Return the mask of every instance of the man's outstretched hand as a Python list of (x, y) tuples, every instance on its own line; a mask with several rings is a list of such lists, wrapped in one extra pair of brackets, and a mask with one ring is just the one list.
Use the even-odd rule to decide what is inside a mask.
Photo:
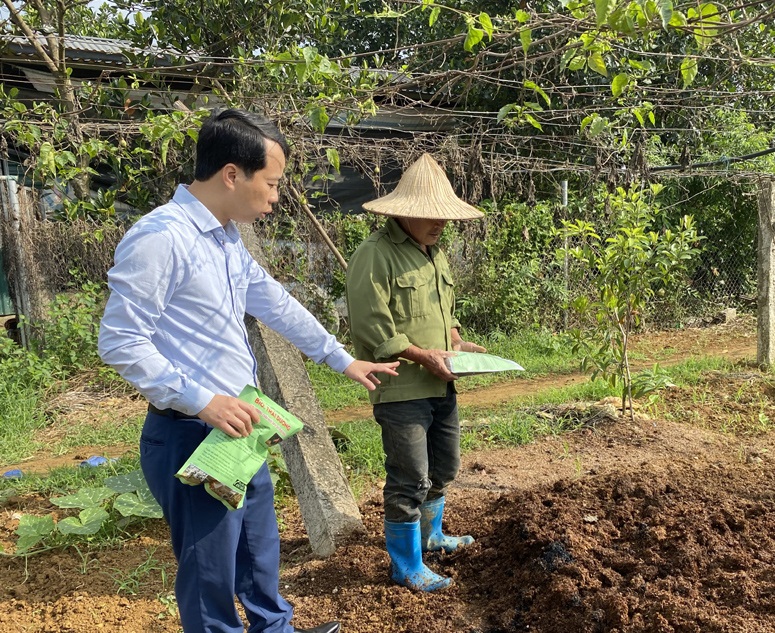
[(386, 363), (374, 363), (366, 361), (354, 360), (343, 372), (345, 376), (361, 384), (370, 391), (375, 390), (377, 385), (381, 384), (381, 382), (375, 374), (384, 373), (391, 375), (399, 375), (394, 369), (400, 365), (398, 361)]

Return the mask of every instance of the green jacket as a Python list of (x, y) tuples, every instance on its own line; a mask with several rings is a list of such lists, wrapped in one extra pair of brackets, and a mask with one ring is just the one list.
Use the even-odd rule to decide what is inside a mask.
[[(348, 264), (346, 288), (350, 331), (357, 358), (377, 362), (391, 361), (412, 344), (423, 349), (451, 350), (451, 329), (460, 326), (454, 316), (454, 287), (446, 255), (436, 246), (431, 246), (427, 255), (414, 240), (406, 234), (395, 219), (389, 218), (384, 227), (376, 231), (359, 246)], [(394, 402), (446, 395), (447, 383), (433, 375), (420, 365), (401, 359), (397, 377), (379, 374), (382, 384), (370, 394), (372, 403)]]

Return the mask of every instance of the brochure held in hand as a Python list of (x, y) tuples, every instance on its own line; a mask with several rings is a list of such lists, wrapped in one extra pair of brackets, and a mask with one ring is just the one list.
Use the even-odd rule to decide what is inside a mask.
[(468, 352), (454, 352), (454, 354), (446, 359), (448, 368), (459, 377), (488, 373), (506, 371), (524, 371), (524, 368), (515, 362), (492, 354)]
[(253, 431), (248, 437), (232, 438), (219, 429), (213, 429), (176, 474), (177, 478), (189, 485), (204, 484), (208, 493), (223, 503), (229, 509), (242, 508), (246, 486), (266, 461), (270, 447), (297, 433), (304, 426), (300, 420), (277, 404), (255, 387), (248, 384), (237, 397), (257, 407), (261, 421), (253, 426)]

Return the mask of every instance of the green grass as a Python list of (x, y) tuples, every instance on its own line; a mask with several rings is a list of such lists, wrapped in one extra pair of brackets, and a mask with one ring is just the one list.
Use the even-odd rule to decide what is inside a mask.
[[(579, 423), (572, 421), (546, 419), (524, 410), (507, 409), (506, 407), (477, 418), (480, 424), (472, 427), (464, 427), (461, 434), (461, 451), (465, 453), (490, 447), (505, 446), (518, 446), (528, 444), (543, 436), (560, 434), (579, 427)], [(339, 453), (354, 492), (358, 497), (362, 491), (368, 491), (375, 481), (385, 477), (384, 458), (379, 427), (375, 422), (364, 420), (340, 425), (336, 430), (348, 439), (339, 442)]]
[[(461, 450), (465, 452), (499, 446), (517, 446), (530, 443), (543, 436), (560, 434), (579, 427), (578, 422), (562, 420), (548, 420), (531, 412), (534, 408), (543, 404), (557, 404), (573, 401), (597, 400), (613, 393), (610, 387), (601, 380), (545, 391), (534, 396), (520, 397), (494, 407), (460, 407), (460, 418), (465, 423), (461, 435)], [(359, 420), (338, 425), (335, 431), (345, 439), (337, 440), (339, 453), (354, 490), (365, 489), (368, 483), (384, 476), (384, 459), (379, 426), (372, 420)]]
[(652, 409), (654, 415), (667, 420), (691, 423), (700, 427), (740, 438), (770, 433), (775, 427), (775, 403), (770, 396), (773, 384), (771, 374), (759, 374), (757, 369), (723, 360), (710, 358), (694, 361), (677, 366), (673, 376), (675, 385), (683, 391), (682, 397), (655, 401)]
[(65, 427), (60, 425), (56, 430), (62, 435), (61, 439), (43, 441), (37, 437), (39, 431), (55, 424), (45, 413), (45, 402), (40, 389), (17, 384), (13, 385), (0, 385), (0, 465), (19, 463), (44, 449), (51, 456), (63, 455), (82, 446), (111, 446), (123, 444), (137, 444), (144, 418), (140, 416), (97, 425), (85, 421)]
[[(469, 406), (461, 407), (460, 416), (464, 426), (461, 436), (461, 451), (466, 452), (500, 446), (517, 446), (527, 444), (546, 436), (555, 436), (579, 428), (580, 423), (572, 419), (549, 419), (532, 413), (537, 407), (575, 402), (594, 402), (609, 396), (621, 396), (607, 382), (598, 379), (564, 387), (544, 390), (528, 396), (520, 396), (496, 406), (487, 407)], [(361, 420), (337, 426), (337, 430), (348, 439), (340, 443), (340, 456), (347, 471), (354, 489), (364, 487), (357, 483), (360, 477), (370, 481), (384, 477), (383, 456), (379, 426), (371, 420)], [(669, 372), (675, 383), (688, 385), (701, 383), (705, 371), (734, 371), (734, 365), (725, 359), (707, 358), (698, 360), (692, 359), (669, 368)], [(762, 418), (760, 425), (764, 427), (770, 424), (769, 419)]]
[[(462, 451), (467, 451), (496, 446), (516, 446), (532, 442), (543, 436), (560, 434), (577, 427), (577, 422), (545, 418), (533, 412), (540, 406), (579, 401), (594, 401), (617, 394), (605, 381), (597, 380), (542, 391), (491, 407), (461, 406), (461, 419), (465, 422), (483, 420), (481, 424), (465, 425), (461, 438)], [(0, 387), (0, 465), (21, 461), (41, 448), (35, 433), (52, 422), (44, 417), (42, 390), (31, 386), (5, 382)], [(579, 361), (571, 353), (569, 339), (539, 330), (530, 330), (515, 338), (496, 333), (486, 337), (466, 336), (488, 348), (489, 352), (516, 360), (527, 370), (516, 375), (523, 378), (551, 373), (561, 374), (575, 371)], [(354, 491), (367, 490), (375, 479), (384, 477), (383, 456), (379, 428), (369, 415), (368, 419), (339, 425), (336, 430), (346, 439), (337, 441), (342, 460)], [(95, 469), (59, 468), (46, 475), (28, 475), (20, 480), (0, 480), (0, 491), (12, 489), (17, 493), (63, 494), (84, 486), (96, 485), (107, 476), (136, 469), (139, 461), (135, 455), (129, 455), (115, 463)], [(52, 454), (68, 453), (82, 446), (136, 445), (143, 421), (142, 415), (101, 425), (78, 424), (64, 430), (63, 439), (49, 444), (48, 449)], [(366, 389), (326, 367), (308, 363), (307, 367), (316, 393), (324, 410), (332, 410), (368, 402)], [(706, 358), (691, 360), (669, 367), (668, 372), (676, 384), (689, 387), (701, 383), (703, 373), (710, 371), (740, 371), (724, 359)], [(497, 382), (514, 380), (516, 374), (510, 372), (485, 376), (468, 377), (457, 384), (462, 391), (471, 390)], [(757, 422), (761, 427), (771, 427), (770, 418), (763, 414)]]
[(20, 495), (37, 493), (48, 497), (68, 494), (82, 487), (99, 487), (110, 476), (129, 473), (139, 468), (139, 456), (135, 454), (130, 454), (96, 468), (89, 468), (74, 466), (65, 466), (54, 468), (43, 474), (30, 473), (19, 479), (6, 479), (0, 478), (0, 495), (11, 490), (13, 494)]
[(314, 389), (322, 408), (326, 410), (336, 410), (368, 402), (368, 392), (360, 385), (352, 381), (343, 375), (330, 369), (327, 365), (318, 365), (311, 361), (306, 361), (306, 368)]
[(52, 455), (60, 455), (65, 454), (81, 446), (111, 446), (119, 444), (136, 444), (138, 440), (145, 418), (141, 415), (106, 424), (94, 425), (84, 422), (71, 426), (66, 429), (65, 437), (50, 448)]
[[(487, 336), (466, 335), (467, 339), (474, 341), (487, 348), (488, 352), (500, 356), (514, 360), (525, 368), (525, 372), (508, 372), (469, 377), (458, 383), (458, 391), (468, 391), (488, 385), (513, 380), (517, 376), (527, 378), (550, 373), (569, 373), (578, 369), (578, 359), (571, 354), (570, 343), (566, 337), (537, 329), (527, 331), (519, 335), (511, 336), (496, 332)], [(368, 393), (364, 388), (324, 365), (318, 365), (308, 360), (306, 366), (316, 394), (324, 410), (335, 410), (368, 403)]]
[[(558, 436), (583, 427), (586, 421), (573, 414), (563, 417), (548, 415), (540, 409), (551, 405), (595, 401), (610, 395), (618, 396), (604, 380), (595, 380), (519, 396), (496, 406), (461, 406), (461, 449), (463, 453), (500, 447), (513, 447), (529, 444), (547, 436)], [(101, 487), (108, 476), (132, 472), (139, 468), (139, 457), (135, 452), (98, 468), (61, 467), (43, 475), (29, 474), (18, 480), (0, 479), (0, 508), (11, 495), (28, 499), (21, 512), (46, 513), (40, 504), (51, 498), (71, 494), (81, 489)], [(341, 424), (335, 429), (333, 437), (353, 494), (358, 499), (371, 495), (384, 477), (384, 457), (379, 426), (370, 418)], [(724, 360), (709, 358), (689, 361), (670, 367), (671, 379), (689, 392), (707, 400), (729, 398), (729, 394), (714, 394), (714, 379), (705, 382), (710, 370), (734, 376), (741, 368)], [(66, 431), (66, 439), (56, 446), (56, 451), (83, 445), (113, 445), (119, 443), (135, 443), (140, 432), (141, 417), (93, 428), (83, 424)], [(747, 419), (733, 415), (721, 421), (721, 431), (739, 435), (768, 432), (775, 428), (775, 415), (756, 386), (743, 381), (731, 396), (741, 402), (761, 402), (761, 406)], [(109, 522), (95, 535), (84, 538), (84, 570), (89, 566), (89, 551), (95, 548), (114, 547), (136, 534), (145, 520), (124, 525), (121, 520)], [(166, 589), (166, 568), (156, 560), (153, 551), (149, 550), (147, 560), (135, 570), (125, 573), (117, 571), (113, 577), (118, 592), (133, 594), (139, 584), (160, 575)], [(683, 421), (692, 421), (681, 409), (685, 403), (666, 401), (661, 407), (658, 399), (652, 410), (659, 411), (668, 419), (676, 412)], [(282, 510), (294, 494), (290, 486), (281, 485), (276, 488), (276, 505), (282, 529)], [(42, 543), (43, 547), (62, 547), (73, 544), (72, 538), (55, 534)], [(339, 389), (345, 384), (337, 374), (331, 373), (333, 389)], [(583, 472), (579, 461), (578, 472)]]
[(337, 430), (345, 440), (337, 441), (337, 449), (354, 495), (358, 498), (370, 490), (375, 480), (385, 477), (384, 464), (384, 456), (382, 447), (380, 427), (372, 420), (361, 420), (342, 424), (337, 426)]
[(539, 329), (533, 329), (511, 337), (498, 332), (483, 337), (471, 336), (471, 338), (486, 348), (488, 352), (500, 356), (514, 360), (524, 367), (527, 375), (533, 376), (548, 373), (568, 373), (577, 369), (579, 362), (577, 357), (572, 354), (570, 341), (567, 336)]
[(170, 577), (174, 577), (174, 572), (170, 573), (170, 564), (157, 560), (156, 555), (157, 546), (145, 548), (146, 558), (138, 566), (129, 570), (118, 568), (111, 568), (108, 573), (114, 582), (117, 594), (137, 595), (143, 586), (151, 581), (158, 575), (163, 590), (169, 589), (171, 585)]
[(45, 417), (41, 390), (38, 386), (4, 380), (0, 384), (0, 463), (14, 463), (28, 456), (41, 448), (41, 443), (35, 441), (34, 436), (36, 431), (46, 426), (47, 422)]
[(667, 370), (675, 384), (679, 386), (692, 386), (697, 384), (703, 380), (704, 373), (711, 371), (731, 372), (739, 370), (734, 362), (724, 358), (712, 357), (703, 357), (705, 358), (690, 359), (675, 365), (669, 367)]

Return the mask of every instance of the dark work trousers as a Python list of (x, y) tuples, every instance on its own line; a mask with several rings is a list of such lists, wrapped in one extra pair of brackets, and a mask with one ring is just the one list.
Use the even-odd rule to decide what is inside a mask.
[(174, 476), (211, 429), (198, 419), (176, 419), (148, 413), (142, 433), (140, 444), (141, 467), (153, 495), (161, 506), (170, 529), (173, 549), (178, 562), (175, 591), (184, 633), (244, 633), (243, 623), (235, 607), (235, 594), (244, 607), (249, 621), (248, 633), (291, 633), (292, 608), (279, 594), (279, 537), (274, 505), (274, 493), (267, 465), (263, 465), (247, 487), (243, 507), (237, 510), (230, 510), (207, 493), (203, 485), (191, 486), (183, 483)]
[(375, 404), (373, 409), (375, 418), (382, 430), (382, 439), (385, 455), (386, 481), (383, 491), (385, 520), (391, 522), (414, 522), (420, 519), (419, 504), (444, 496), (446, 489), (456, 477), (460, 466), (460, 429), (455, 391), (449, 382), (446, 396), (395, 402)]

